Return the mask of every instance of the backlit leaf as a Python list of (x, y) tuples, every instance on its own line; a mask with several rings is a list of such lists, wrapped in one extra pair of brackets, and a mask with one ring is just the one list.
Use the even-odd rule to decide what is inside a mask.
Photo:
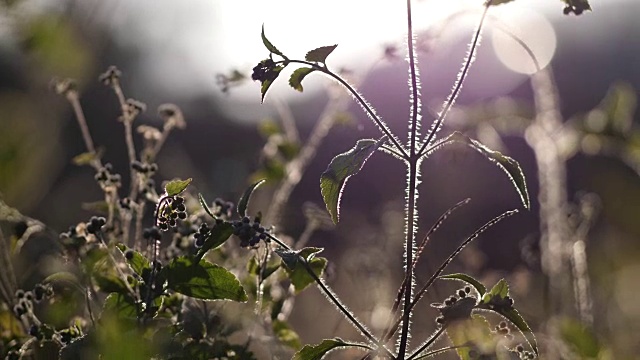
[(303, 67), (295, 70), (291, 75), (289, 79), (289, 85), (294, 89), (300, 92), (303, 92), (303, 87), (301, 83), (304, 78), (309, 74), (315, 70), (315, 69), (308, 67)]
[(165, 191), (167, 196), (174, 196), (178, 195), (184, 191), (192, 181), (192, 178), (189, 178), (185, 180), (175, 180), (168, 182), (165, 186)]
[(486, 288), (484, 285), (474, 278), (466, 274), (460, 273), (456, 273), (454, 274), (444, 275), (439, 277), (440, 279), (451, 280), (459, 280), (468, 283), (474, 287), (481, 297), (485, 294)]
[(324, 63), (329, 55), (335, 50), (338, 45), (325, 46), (320, 47), (310, 51), (305, 55), (305, 60), (313, 62), (319, 62)]
[(335, 338), (333, 339), (327, 339), (323, 340), (320, 344), (314, 345), (306, 345), (299, 351), (293, 356), (292, 360), (319, 360), (323, 358), (326, 354), (335, 349), (342, 347), (349, 346), (349, 344), (344, 342), (341, 338)]
[(237, 207), (237, 211), (238, 215), (242, 217), (246, 216), (246, 211), (252, 194), (258, 186), (262, 185), (266, 181), (265, 179), (261, 179), (250, 186), (246, 189), (239, 201)]
[(267, 38), (264, 31), (264, 26), (263, 24), (261, 35), (262, 41), (265, 47), (272, 53), (284, 57), (282, 58), (286, 58), (283, 53), (276, 48)]
[(333, 158), (325, 172), (321, 175), (320, 184), (322, 197), (334, 223), (339, 222), (339, 213), (340, 201), (343, 189), (349, 177), (358, 173), (371, 155), (386, 141), (386, 136), (378, 140), (368, 139), (359, 140), (353, 148), (348, 151)]

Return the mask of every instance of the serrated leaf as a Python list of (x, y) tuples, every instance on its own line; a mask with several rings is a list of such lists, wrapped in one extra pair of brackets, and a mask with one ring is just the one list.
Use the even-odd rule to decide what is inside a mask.
[(181, 194), (188, 186), (192, 181), (192, 178), (189, 178), (185, 180), (175, 180), (168, 182), (165, 186), (165, 192), (167, 196), (175, 196)]
[(167, 288), (190, 297), (206, 300), (212, 300), (225, 299), (243, 302), (247, 300), (247, 296), (237, 277), (223, 267), (211, 263), (203, 259), (196, 263), (194, 257), (182, 256), (174, 259), (161, 270), (160, 276), (166, 277), (167, 281)]
[(459, 280), (468, 283), (474, 287), (481, 297), (486, 293), (486, 287), (480, 282), (471, 276), (466, 274), (460, 273), (451, 274), (445, 275), (439, 277), (440, 279), (449, 280)]
[(312, 50), (307, 53), (304, 59), (311, 62), (319, 62), (324, 63), (329, 55), (335, 50), (338, 45), (325, 46), (321, 47)]
[(122, 278), (120, 278), (118, 274), (112, 266), (110, 259), (104, 258), (97, 262), (93, 269), (92, 275), (97, 286), (103, 291), (109, 293), (117, 293), (119, 294), (128, 295), (129, 291), (127, 285)]
[(302, 346), (301, 341), (297, 333), (290, 327), (288, 323), (279, 320), (275, 320), (272, 325), (273, 331), (275, 336), (279, 340), (284, 344), (298, 351)]
[(246, 216), (246, 212), (251, 196), (257, 187), (261, 185), (267, 180), (261, 179), (253, 184), (247, 188), (238, 202), (237, 208), (237, 212), (240, 217)]
[(201, 193), (198, 193), (198, 199), (201, 206), (206, 213), (210, 216), (215, 219), (216, 217), (212, 212), (206, 201)]
[(233, 227), (231, 223), (223, 222), (225, 223), (217, 224), (209, 231), (207, 238), (205, 240), (203, 246), (199, 250), (195, 257), (197, 261), (203, 258), (206, 253), (211, 250), (219, 247), (223, 244), (230, 238), (233, 233)]
[(263, 23), (262, 28), (261, 35), (262, 41), (266, 49), (270, 51), (272, 53), (280, 56), (286, 59), (286, 56), (273, 45), (267, 38), (265, 34), (264, 28), (264, 24)]
[[(129, 248), (125, 245), (119, 242), (116, 246), (122, 253), (127, 263), (132, 270), (141, 277), (144, 269), (150, 269), (150, 261), (139, 252), (133, 250)], [(127, 258), (124, 254), (128, 251), (131, 251), (132, 256), (131, 259)]]
[(306, 345), (299, 351), (293, 356), (292, 360), (319, 360), (323, 358), (326, 354), (335, 349), (342, 347), (348, 346), (351, 344), (345, 343), (341, 338), (336, 338), (332, 339), (327, 339), (323, 340), (320, 344), (314, 345)]
[(353, 148), (348, 151), (333, 158), (328, 167), (322, 175), (320, 181), (321, 193), (327, 209), (331, 216), (333, 222), (337, 224), (339, 220), (339, 212), (341, 196), (345, 185), (348, 179), (360, 171), (370, 156), (386, 141), (386, 136), (378, 140), (368, 139), (359, 140)]
[(451, 135), (435, 144), (432, 148), (438, 148), (446, 144), (454, 142), (462, 143), (469, 146), (477, 151), (488, 159), (505, 172), (508, 177), (515, 188), (520, 198), (523, 205), (526, 209), (530, 209), (530, 201), (525, 176), (518, 162), (510, 157), (506, 156), (499, 152), (490, 149), (481, 143), (468, 137), (468, 136), (456, 131)]
[(299, 68), (294, 71), (291, 75), (289, 79), (289, 85), (294, 89), (300, 92), (303, 92), (303, 87), (301, 83), (304, 78), (309, 74), (314, 71), (315, 71), (315, 69), (308, 67), (302, 67), (304, 68)]

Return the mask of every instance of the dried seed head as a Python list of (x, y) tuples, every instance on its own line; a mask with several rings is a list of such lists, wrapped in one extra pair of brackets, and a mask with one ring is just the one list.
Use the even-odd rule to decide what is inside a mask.
[(104, 85), (111, 86), (117, 83), (118, 79), (120, 78), (122, 74), (120, 70), (116, 69), (118, 68), (114, 66), (109, 66), (106, 71), (99, 76), (99, 81), (103, 83)]
[(71, 94), (77, 94), (77, 84), (74, 79), (64, 78), (65, 79), (57, 78), (53, 78), (50, 84), (50, 86), (57, 94), (62, 95), (68, 96)]
[(181, 129), (185, 129), (186, 125), (183, 115), (180, 109), (177, 105), (169, 103), (159, 105), (158, 110), (158, 114), (164, 121), (166, 127), (175, 127)]

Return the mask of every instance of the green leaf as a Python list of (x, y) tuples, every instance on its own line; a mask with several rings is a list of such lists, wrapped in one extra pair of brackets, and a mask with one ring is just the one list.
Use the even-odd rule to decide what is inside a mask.
[(130, 294), (126, 283), (124, 281), (118, 274), (113, 267), (109, 258), (103, 258), (97, 262), (93, 270), (94, 270), (92, 274), (95, 282), (102, 291), (109, 293), (116, 293), (126, 295)]
[(75, 156), (72, 160), (73, 164), (79, 166), (88, 165), (95, 161), (100, 159), (102, 156), (102, 151), (99, 150), (96, 154), (96, 152), (86, 152)]
[(105, 313), (117, 315), (120, 319), (136, 319), (138, 316), (137, 306), (134, 301), (130, 296), (126, 296), (118, 293), (112, 293), (107, 296), (104, 302), (103, 309), (103, 316)]
[(292, 360), (319, 360), (323, 358), (326, 354), (333, 350), (337, 348), (343, 347), (350, 346), (350, 344), (346, 343), (340, 338), (335, 338), (333, 339), (327, 339), (323, 340), (320, 344), (314, 345), (306, 345), (299, 351), (293, 356)]
[(276, 337), (284, 344), (298, 351), (302, 346), (301, 341), (297, 333), (290, 327), (288, 323), (279, 320), (275, 320), (272, 325), (273, 331)]
[(602, 350), (602, 346), (600, 342), (593, 332), (587, 327), (574, 320), (566, 318), (560, 323), (560, 334), (565, 344), (569, 345), (573, 352), (582, 359), (597, 359)]
[(478, 358), (476, 357), (471, 357), (470, 353), (473, 348), (493, 343), (493, 339), (491, 331), (491, 326), (484, 316), (474, 314), (470, 319), (456, 322), (447, 326), (446, 332), (453, 345), (459, 347), (456, 350), (460, 359), (463, 360), (470, 360)]
[(224, 222), (220, 224), (216, 224), (209, 232), (207, 237), (204, 242), (203, 246), (199, 250), (196, 256), (196, 262), (203, 258), (206, 253), (211, 250), (219, 247), (227, 241), (233, 233), (233, 227), (231, 223)]
[(497, 283), (496, 283), (489, 293), (484, 294), (482, 301), (484, 303), (488, 303), (492, 298), (497, 296), (498, 297), (502, 299), (503, 299), (508, 296), (509, 296), (509, 287), (507, 282), (503, 279), (502, 279)]
[[(314, 278), (308, 273), (304, 264), (298, 261), (292, 269), (285, 267), (285, 271), (286, 271), (292, 284), (293, 284), (296, 294), (298, 294), (310, 285), (315, 282)], [(317, 277), (319, 277), (323, 274), (328, 262), (326, 258), (319, 257), (315, 257), (306, 263)]]
[(175, 180), (168, 182), (165, 186), (165, 192), (167, 196), (175, 196), (181, 194), (187, 187), (192, 181), (192, 178), (189, 178), (185, 180)]
[[(139, 252), (133, 250), (129, 248), (125, 245), (119, 242), (116, 246), (122, 253), (127, 263), (132, 270), (141, 277), (144, 269), (150, 269), (150, 261)], [(131, 251), (132, 256), (131, 259), (127, 258), (126, 255), (127, 251)]]
[(263, 103), (267, 92), (270, 87), (277, 78), (284, 67), (282, 66), (276, 66), (272, 71), (275, 75), (276, 76), (272, 79), (266, 79), (261, 82), (261, 102)]
[(262, 185), (266, 181), (265, 179), (261, 179), (250, 186), (246, 189), (239, 201), (237, 207), (237, 212), (240, 217), (246, 216), (246, 211), (252, 194), (258, 186)]
[(534, 352), (538, 355), (538, 351), (537, 342), (535, 336), (530, 328), (524, 319), (514, 307), (510, 309), (505, 309), (498, 312), (516, 326), (519, 330), (522, 333)]
[(198, 262), (192, 257), (182, 256), (172, 260), (169, 264), (162, 269), (159, 275), (167, 278), (167, 288), (187, 296), (205, 300), (210, 300), (225, 299), (243, 302), (247, 300), (247, 296), (236, 276), (223, 267), (211, 263), (203, 259)]
[(487, 0), (486, 4), (485, 2), (485, 7), (488, 3), (491, 6), (499, 5), (507, 3), (514, 1), (515, 0)]
[(264, 31), (264, 23), (262, 26), (262, 30), (261, 35), (262, 41), (267, 50), (268, 50), (272, 53), (280, 56), (286, 59), (286, 56), (273, 45), (267, 38)]
[(474, 287), (481, 297), (486, 293), (486, 287), (480, 282), (474, 278), (466, 274), (460, 273), (451, 274), (445, 275), (439, 277), (440, 279), (449, 280), (459, 280), (468, 283)]
[(519, 313), (512, 305), (512, 301), (509, 301), (509, 287), (507, 282), (502, 278), (490, 291), (484, 295), (478, 308), (491, 310), (503, 316), (516, 326), (528, 342), (534, 352), (538, 354), (537, 342), (534, 334), (526, 322)]
[(303, 87), (301, 83), (304, 78), (309, 74), (314, 71), (315, 71), (315, 69), (308, 67), (303, 67), (295, 70), (291, 75), (289, 79), (289, 85), (294, 89), (300, 92), (303, 92)]
[(477, 151), (488, 159), (505, 172), (508, 177), (514, 186), (520, 198), (523, 205), (526, 209), (530, 209), (530, 202), (524, 174), (518, 162), (510, 157), (506, 156), (499, 152), (490, 149), (481, 143), (468, 137), (467, 136), (457, 131), (433, 146), (434, 150), (444, 145), (455, 142), (462, 143), (469, 146)]
[(51, 283), (56, 284), (67, 284), (74, 287), (80, 291), (84, 292), (84, 288), (80, 281), (75, 274), (69, 272), (61, 271), (48, 276), (42, 282), (43, 284), (47, 284)]
[(353, 148), (348, 151), (333, 158), (328, 167), (322, 175), (320, 181), (321, 193), (327, 209), (332, 217), (332, 221), (337, 224), (339, 220), (339, 213), (340, 201), (343, 189), (349, 177), (358, 173), (371, 155), (386, 141), (386, 136), (378, 140), (368, 139), (359, 140)]
[(198, 199), (201, 206), (208, 215), (215, 219), (216, 217), (212, 212), (210, 208), (207, 204), (206, 201), (201, 193), (198, 193)]
[(325, 46), (320, 47), (310, 51), (305, 55), (305, 60), (312, 62), (319, 62), (324, 63), (329, 55), (335, 50), (338, 45)]

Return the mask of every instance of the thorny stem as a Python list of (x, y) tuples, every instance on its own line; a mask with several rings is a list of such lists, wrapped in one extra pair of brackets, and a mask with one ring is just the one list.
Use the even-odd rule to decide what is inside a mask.
[(355, 98), (360, 105), (364, 108), (367, 113), (378, 127), (388, 138), (392, 143), (397, 151), (403, 154), (403, 158), (408, 159), (408, 155), (405, 150), (398, 141), (387, 126), (382, 121), (364, 99), (348, 82), (338, 75), (323, 66), (320, 66), (312, 62), (300, 60), (285, 60), (289, 63), (297, 63), (307, 65), (328, 75), (345, 87)]
[(487, 16), (488, 11), (492, 1), (487, 1), (478, 26), (474, 34), (466, 59), (453, 89), (448, 99), (438, 117), (432, 126), (428, 134), (426, 139), (417, 153), (422, 156), (426, 147), (430, 145), (435, 139), (437, 133), (442, 125), (445, 118), (449, 111), (452, 107), (458, 95), (467, 76), (474, 59), (480, 40), (483, 27), (484, 21)]
[(410, 326), (412, 295), (414, 284), (414, 261), (413, 257), (414, 253), (417, 211), (416, 207), (417, 193), (418, 171), (420, 164), (420, 159), (416, 151), (416, 140), (417, 134), (419, 105), (418, 84), (416, 62), (414, 51), (414, 44), (411, 5), (411, 0), (407, 0), (406, 4), (407, 10), (407, 26), (408, 30), (407, 41), (409, 61), (410, 81), (410, 86), (412, 93), (412, 101), (410, 131), (410, 144), (408, 163), (407, 207), (405, 211), (405, 266), (404, 287), (402, 291), (404, 294), (402, 317), (402, 327), (399, 346), (398, 359), (404, 359), (408, 347)]

